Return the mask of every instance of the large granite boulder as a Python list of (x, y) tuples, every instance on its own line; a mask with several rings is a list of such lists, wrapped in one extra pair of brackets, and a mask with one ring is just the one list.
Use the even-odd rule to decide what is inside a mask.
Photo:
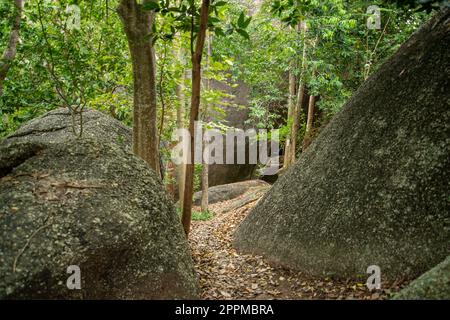
[[(177, 214), (171, 200), (163, 190), (163, 186), (155, 174), (144, 161), (125, 150), (123, 142), (128, 140), (127, 131), (123, 132), (119, 123), (102, 114), (92, 111), (97, 120), (85, 123), (85, 133), (94, 132), (93, 137), (77, 139), (65, 134), (59, 123), (50, 124), (46, 123), (55, 113), (45, 115), (41, 118), (25, 125), (0, 144), (0, 299), (44, 298), (127, 299), (180, 299), (197, 297), (197, 279), (190, 256), (188, 245)], [(81, 275), (81, 289), (69, 290), (66, 284), (71, 274), (67, 274), (67, 268), (72, 265), (79, 266)], [(117, 133), (125, 138), (116, 144)], [(49, 132), (54, 132), (58, 137), (53, 137)]]
[(399, 300), (450, 300), (450, 255), (442, 262), (422, 275), (407, 286), (394, 296), (394, 299)]
[(418, 31), (376, 72), (367, 80), (297, 161), (276, 183), (241, 224), (235, 235), (235, 244), (241, 251), (261, 254), (276, 263), (317, 275), (329, 274), (339, 277), (355, 277), (365, 274), (368, 265), (379, 265), (384, 279), (401, 278), (415, 278), (441, 261), (450, 254), (450, 93), (450, 9), (441, 12)]
[(131, 150), (132, 140), (132, 130), (120, 122), (98, 111), (89, 108), (85, 108), (82, 113), (77, 113), (73, 115), (67, 108), (59, 108), (54, 110), (50, 111), (39, 117), (31, 120), (21, 125), (19, 129), (5, 138), (2, 143), (6, 144), (18, 141), (41, 142), (45, 143), (60, 142), (65, 139), (72, 138), (79, 134), (81, 127), (83, 138), (93, 138), (102, 142), (113, 143), (127, 150)]

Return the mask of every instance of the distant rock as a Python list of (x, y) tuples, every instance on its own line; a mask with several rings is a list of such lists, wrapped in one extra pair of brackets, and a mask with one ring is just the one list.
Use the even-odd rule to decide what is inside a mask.
[(450, 89), (450, 9), (442, 11), (416, 33), (366, 81), (301, 156), (295, 165), (286, 171), (243, 221), (235, 235), (235, 245), (241, 251), (263, 255), (274, 263), (315, 275), (328, 275), (349, 278), (367, 277), (366, 270), (370, 265), (379, 265), (383, 279), (404, 278), (413, 279), (437, 264), (450, 254)]
[[(129, 139), (127, 131), (113, 119), (96, 112), (87, 111), (85, 132), (88, 137), (78, 139), (72, 138), (64, 116), (55, 111), (27, 124), (0, 144), (0, 299), (21, 299), (25, 298), (52, 299), (173, 299), (198, 298), (198, 285), (187, 242), (178, 216), (171, 200), (163, 190), (163, 185), (146, 163), (126, 150)], [(81, 268), (81, 290), (69, 290), (65, 284), (69, 276), (67, 269), (72, 264)], [(116, 137), (124, 137), (124, 141), (118, 141)], [(56, 121), (56, 117), (61, 117), (61, 122)]]
[[(271, 185), (266, 182), (261, 180), (249, 180), (247, 181), (239, 182), (222, 185), (215, 186), (208, 188), (208, 198), (210, 205), (215, 203), (232, 199), (244, 194), (246, 192), (251, 188), (255, 188), (268, 187)], [(200, 191), (194, 194), (193, 199), (193, 203), (197, 206), (201, 204), (201, 200), (202, 192)]]
[(448, 258), (415, 280), (393, 297), (394, 299), (401, 300), (450, 300), (450, 255)]
[[(249, 97), (250, 87), (242, 81), (237, 81), (237, 83), (232, 83), (228, 81), (219, 81), (213, 80), (211, 83), (211, 89), (220, 90), (230, 96), (224, 98), (223, 103), (215, 107), (222, 109), (225, 114), (217, 113), (218, 117), (211, 116), (213, 121), (224, 121), (228, 126), (245, 130), (248, 125), (245, 124), (249, 117), (249, 108), (241, 106), (249, 106)], [(251, 164), (247, 157), (244, 164), (219, 164), (215, 163), (209, 165), (208, 181), (210, 187), (214, 186), (227, 184), (249, 180), (255, 177), (256, 169), (256, 164)], [(247, 156), (250, 149), (247, 141), (245, 149)], [(226, 145), (227, 141), (226, 135), (223, 135), (223, 144)], [(234, 153), (239, 152), (235, 144)], [(224, 149), (223, 157), (226, 158), (226, 153)]]

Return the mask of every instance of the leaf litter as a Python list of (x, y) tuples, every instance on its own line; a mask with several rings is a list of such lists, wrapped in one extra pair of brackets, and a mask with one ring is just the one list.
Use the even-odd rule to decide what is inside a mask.
[[(263, 300), (272, 299), (359, 299), (372, 300), (387, 299), (394, 293), (400, 290), (405, 284), (401, 282), (382, 283), (383, 289), (370, 291), (364, 283), (355, 281), (351, 279), (333, 279), (329, 277), (313, 277), (300, 272), (281, 267), (270, 265), (267, 260), (260, 256), (248, 254), (242, 254), (236, 251), (232, 244), (233, 234), (239, 224), (256, 204), (260, 197), (248, 203), (241, 200), (249, 197), (245, 194), (234, 199), (217, 203), (209, 206), (209, 210), (214, 213), (213, 217), (206, 221), (193, 221), (189, 240), (195, 266), (200, 280), (201, 298), (209, 300), (220, 299), (228, 300), (245, 299)], [(223, 208), (234, 208), (225, 212)], [(195, 207), (194, 210), (199, 212), (200, 208)], [(234, 203), (243, 203), (243, 205), (234, 205)]]

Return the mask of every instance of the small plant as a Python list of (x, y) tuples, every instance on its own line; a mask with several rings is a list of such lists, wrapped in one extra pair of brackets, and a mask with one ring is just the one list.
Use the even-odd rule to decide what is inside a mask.
[(194, 164), (194, 192), (201, 191), (201, 182), (202, 168), (203, 170), (202, 164)]
[[(211, 212), (209, 211), (197, 212), (199, 211), (194, 211), (193, 210), (191, 219), (194, 221), (206, 221), (212, 218), (215, 215)], [(181, 209), (177, 207), (177, 213), (181, 218)]]
[(205, 221), (210, 219), (213, 217), (213, 213), (209, 211), (205, 211), (201, 212), (193, 212), (192, 215), (192, 220), (195, 221)]

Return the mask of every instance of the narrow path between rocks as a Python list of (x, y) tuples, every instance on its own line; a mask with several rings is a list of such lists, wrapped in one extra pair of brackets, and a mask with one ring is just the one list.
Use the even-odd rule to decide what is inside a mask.
[[(214, 217), (206, 221), (193, 221), (190, 236), (190, 244), (196, 269), (200, 279), (201, 299), (360, 299), (387, 299), (393, 293), (399, 290), (402, 286), (397, 283), (382, 283), (384, 289), (370, 292), (363, 282), (347, 281), (313, 277), (307, 275), (282, 268), (270, 266), (264, 257), (238, 253), (232, 246), (233, 232), (263, 194), (254, 197), (254, 192), (249, 191), (238, 198), (210, 205), (210, 211), (214, 212)], [(196, 206), (193, 211), (201, 211)], [(231, 208), (228, 212), (226, 208)]]

